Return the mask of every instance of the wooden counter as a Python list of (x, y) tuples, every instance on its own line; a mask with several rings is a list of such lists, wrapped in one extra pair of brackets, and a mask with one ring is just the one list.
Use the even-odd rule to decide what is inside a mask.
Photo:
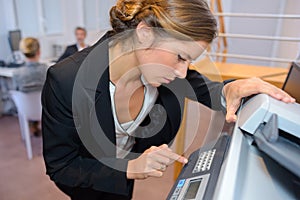
[(212, 80), (217, 81), (221, 81), (231, 79), (238, 79), (254, 77), (259, 77), (268, 82), (280, 88), (281, 88), (284, 82), (288, 72), (288, 68), (282, 68), (262, 66), (258, 66), (242, 64), (228, 63), (224, 63), (218, 62), (214, 63), (207, 59), (201, 61), (194, 64), (190, 69), (196, 69), (201, 73), (205, 75)]

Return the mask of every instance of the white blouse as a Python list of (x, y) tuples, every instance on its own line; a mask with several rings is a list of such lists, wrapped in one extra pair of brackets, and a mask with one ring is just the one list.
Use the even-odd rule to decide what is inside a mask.
[(131, 150), (135, 142), (134, 133), (135, 131), (145, 118), (151, 110), (154, 105), (157, 98), (158, 94), (157, 88), (152, 86), (146, 82), (146, 80), (141, 75), (141, 80), (145, 87), (144, 88), (144, 99), (142, 107), (138, 115), (135, 120), (130, 121), (123, 123), (119, 123), (116, 113), (114, 97), (115, 91), (115, 86), (111, 81), (110, 84), (110, 93), (112, 109), (114, 120), (116, 136), (116, 150), (117, 158), (124, 158)]

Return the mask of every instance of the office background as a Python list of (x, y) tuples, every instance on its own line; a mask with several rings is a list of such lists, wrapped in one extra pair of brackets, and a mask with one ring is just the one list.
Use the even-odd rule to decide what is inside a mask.
[[(111, 6), (115, 4), (116, 0), (24, 0), (0, 0), (0, 11), (1, 15), (0, 32), (0, 60), (7, 60), (11, 59), (11, 53), (7, 39), (9, 30), (21, 29), (23, 37), (30, 36), (36, 37), (41, 41), (42, 59), (53, 58), (62, 51), (65, 46), (74, 43), (75, 40), (73, 31), (76, 26), (83, 26), (87, 28), (88, 32), (87, 43), (92, 44), (110, 27), (109, 22), (109, 10)], [(226, 33), (259, 35), (263, 36), (300, 38), (300, 19), (288, 18), (262, 18), (228, 17), (224, 17)], [(228, 53), (234, 54), (238, 53), (244, 55), (269, 57), (274, 58), (295, 59), (299, 53), (300, 46), (298, 41), (258, 40), (234, 38), (227, 38), (228, 44)], [(300, 15), (300, 1), (292, 0), (222, 0), (223, 8), (223, 13), (247, 13), (287, 15)], [(279, 67), (289, 67), (288, 63), (231, 58), (227, 58), (227, 62), (261, 65)]]

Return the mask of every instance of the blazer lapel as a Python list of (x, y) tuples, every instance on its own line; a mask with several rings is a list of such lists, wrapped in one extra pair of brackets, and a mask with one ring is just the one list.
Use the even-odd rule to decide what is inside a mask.
[(96, 113), (99, 123), (107, 138), (114, 144), (116, 144), (116, 137), (114, 121), (112, 113), (110, 96), (109, 87), (109, 72), (108, 68), (107, 68), (101, 78), (98, 85), (95, 97), (95, 107)]
[[(116, 136), (113, 116), (112, 113), (110, 96), (109, 87), (109, 61), (108, 40), (103, 40), (97, 44), (89, 54), (90, 58), (86, 62), (89, 66), (88, 72), (92, 77), (96, 75), (95, 80), (89, 82), (92, 84), (86, 86), (89, 88), (95, 88), (93, 97), (95, 101), (94, 107), (94, 111), (96, 115), (97, 116), (93, 115), (93, 118), (96, 117), (97, 119), (92, 119), (93, 123), (100, 123), (98, 124), (91, 124), (91, 126), (95, 126), (99, 133), (94, 133), (98, 143), (103, 147), (107, 155), (114, 156), (116, 153)], [(88, 75), (86, 75), (86, 79), (90, 79)], [(100, 125), (101, 129), (100, 131), (98, 125)], [(107, 39), (107, 36), (103, 37)]]

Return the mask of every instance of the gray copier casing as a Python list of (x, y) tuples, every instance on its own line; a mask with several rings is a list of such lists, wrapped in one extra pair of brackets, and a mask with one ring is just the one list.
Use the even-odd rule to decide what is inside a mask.
[[(265, 94), (260, 94), (255, 96), (242, 105), (241, 109), (238, 114), (238, 118), (233, 133), (231, 142), (228, 153), (221, 170), (213, 199), (223, 200), (226, 199), (241, 199), (245, 200), (249, 199), (270, 199), (274, 200), (289, 199), (298, 199), (300, 190), (299, 186), (299, 179), (300, 167), (300, 149), (299, 145), (280, 137), (278, 132), (282, 131), (290, 135), (298, 141), (300, 137), (300, 104), (294, 103), (288, 104), (277, 100)], [(293, 167), (292, 166), (293, 173), (285, 167), (290, 165), (288, 160), (292, 161)], [(278, 137), (268, 138), (264, 132), (268, 132)], [(279, 164), (282, 160), (287, 159), (286, 166)], [(261, 145), (261, 140), (265, 141), (268, 145)], [(272, 129), (263, 128), (272, 124)], [(282, 149), (286, 150), (290, 153), (282, 153)], [(257, 146), (253, 145), (253, 140), (257, 142)], [(282, 148), (286, 143), (288, 148)], [(268, 155), (273, 153), (278, 155)], [(298, 185), (294, 185), (296, 181)]]
[(278, 128), (299, 138), (300, 138), (300, 104), (296, 103), (286, 103), (277, 100), (265, 94), (259, 94), (254, 97), (248, 102), (244, 105), (242, 110), (239, 115), (238, 126), (243, 130), (250, 134), (254, 134), (260, 124), (264, 122), (268, 122), (272, 114), (276, 114), (278, 118)]

